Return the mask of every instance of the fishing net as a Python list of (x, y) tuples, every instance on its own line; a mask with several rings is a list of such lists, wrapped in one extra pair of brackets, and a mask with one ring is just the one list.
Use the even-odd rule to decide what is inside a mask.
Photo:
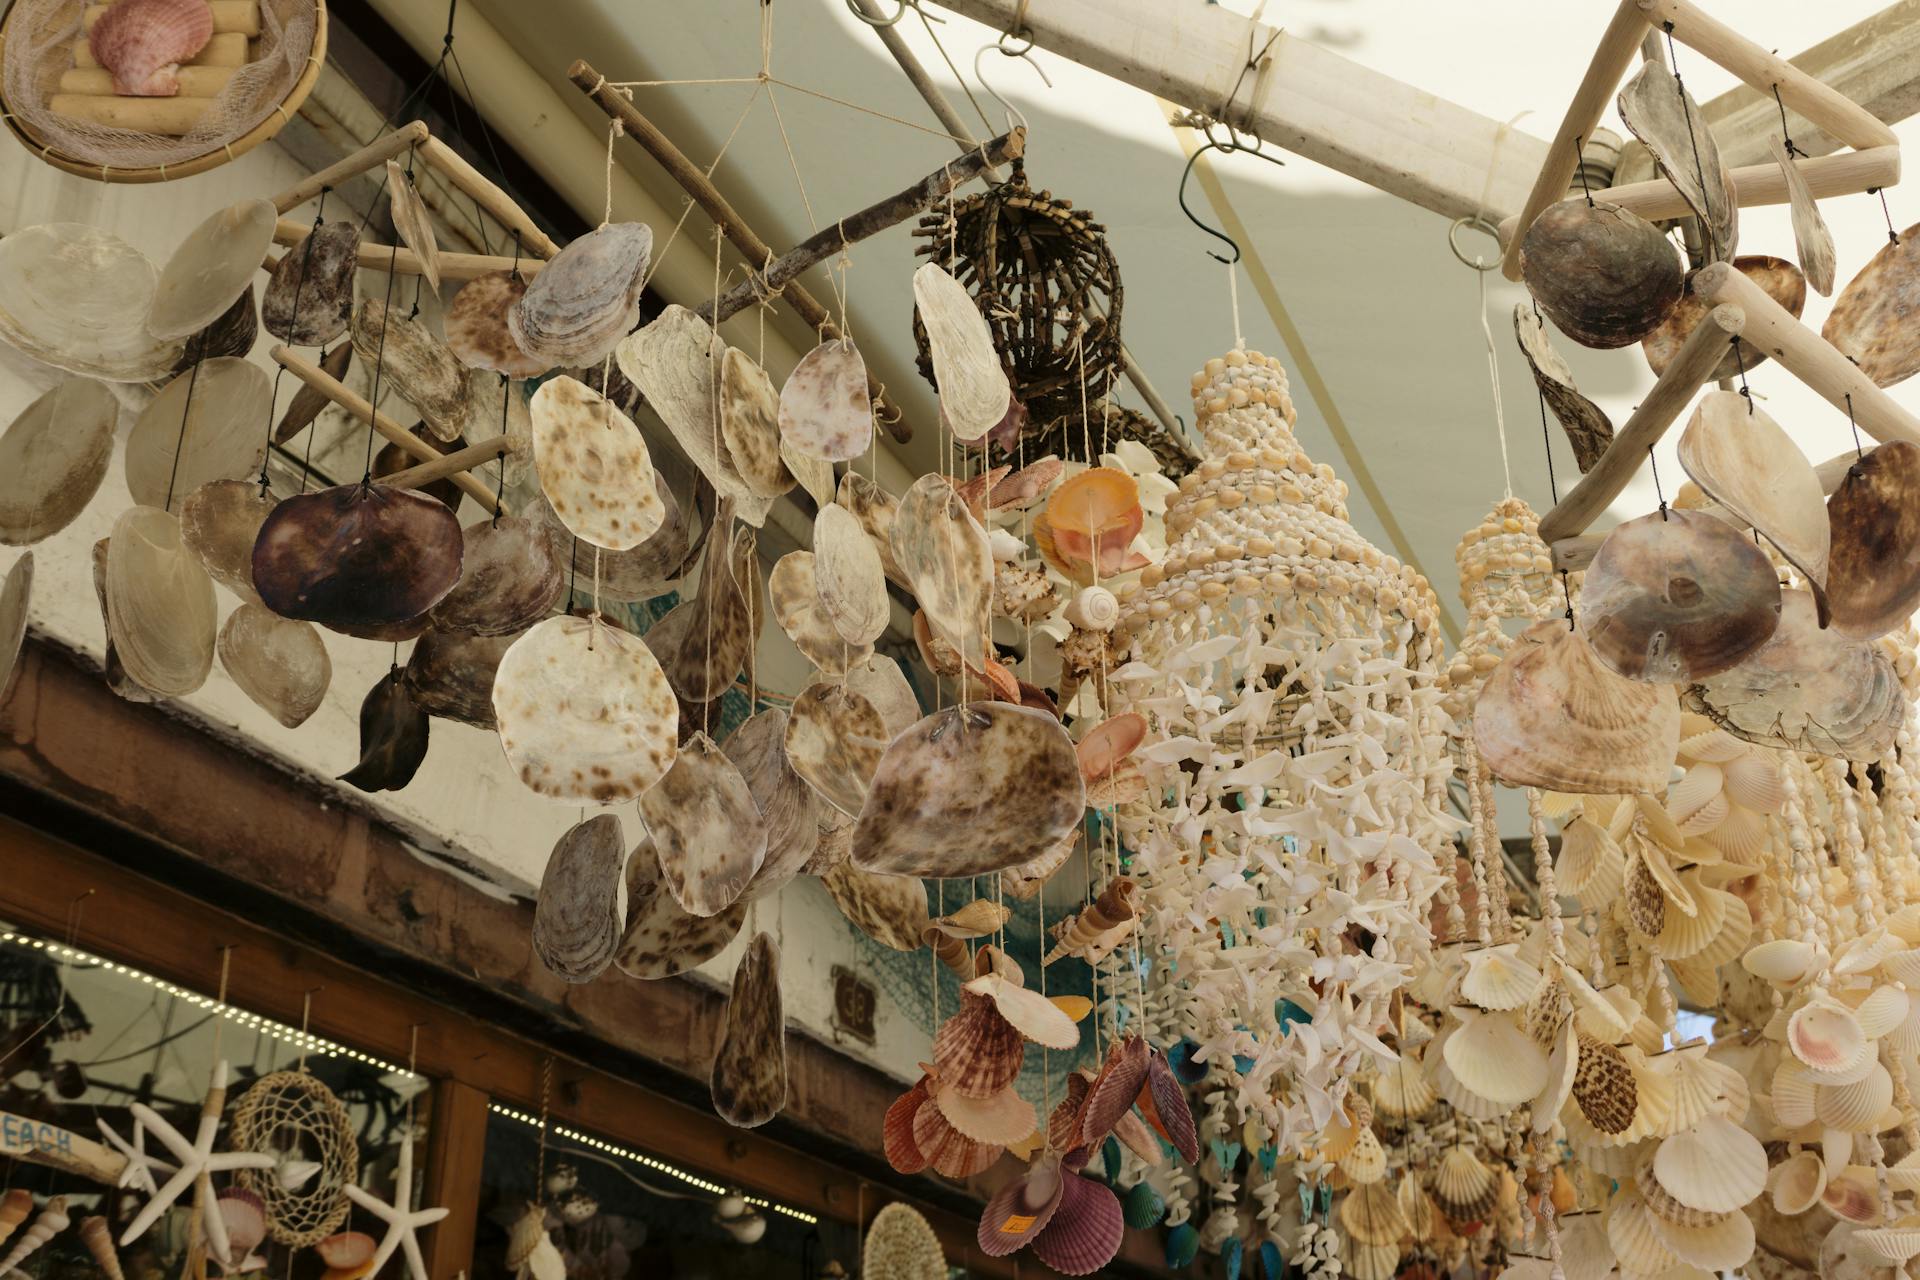
[(188, 132), (175, 136), (104, 125), (53, 112), (48, 103), (59, 90), (62, 75), (75, 67), (75, 43), (84, 43), (83, 16), (88, 0), (18, 0), (9, 19), (4, 62), (4, 95), (15, 122), (44, 148), (66, 157), (111, 169), (134, 169), (181, 164), (232, 145), (279, 111), (309, 62), (314, 47), (318, 15), (315, 0), (259, 0), (260, 33), (249, 42), (248, 61), (234, 73)]
[(234, 1151), (284, 1154), (288, 1161), (310, 1162), (319, 1168), (305, 1179), (283, 1179), (278, 1168), (239, 1170), (240, 1185), (262, 1198), (273, 1239), (290, 1248), (308, 1247), (336, 1231), (345, 1220), (350, 1206), (342, 1188), (353, 1183), (358, 1173), (359, 1151), (353, 1124), (344, 1105), (323, 1082), (303, 1071), (280, 1071), (259, 1078), (235, 1105), (229, 1138)]

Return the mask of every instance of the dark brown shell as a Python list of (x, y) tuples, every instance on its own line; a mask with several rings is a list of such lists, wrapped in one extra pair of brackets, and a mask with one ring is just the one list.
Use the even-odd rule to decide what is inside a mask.
[[(1680, 299), (1660, 325), (1642, 341), (1643, 351), (1655, 375), (1662, 374), (1692, 331), (1713, 308), (1693, 293), (1690, 273)], [(1764, 255), (1746, 255), (1733, 260), (1733, 266), (1794, 317), (1800, 317), (1806, 300), (1806, 278), (1798, 267), (1785, 259)], [(1741, 340), (1736, 351), (1734, 342), (1706, 381), (1733, 379), (1768, 358), (1765, 351)]]
[(243, 357), (250, 353), (258, 334), (259, 325), (252, 287), (250, 284), (234, 301), (222, 315), (189, 339), (181, 357), (174, 366), (174, 373), (184, 372), (199, 360), (222, 356)]
[(1777, 572), (1762, 550), (1723, 519), (1698, 512), (1671, 509), (1624, 523), (1610, 533), (1588, 570), (1577, 609), (1580, 628), (1597, 658), (1612, 671), (1629, 679), (1653, 683), (1689, 683), (1728, 670), (1771, 637), (1779, 621), (1781, 595)]
[(711, 1074), (710, 1085), (715, 1111), (735, 1127), (752, 1128), (770, 1121), (784, 1106), (787, 1095), (787, 1071), (784, 1050), (784, 1017), (779, 982), (779, 951), (771, 936), (763, 932), (754, 935), (736, 970), (726, 1013), (725, 1028)]
[(1920, 326), (1915, 323), (1920, 311), (1920, 223), (1903, 231), (1895, 242), (1884, 245), (1836, 299), (1821, 332), (1824, 338), (1853, 362), (1878, 386), (1892, 386), (1920, 371)]
[(1905, 623), (1920, 604), (1920, 446), (1898, 440), (1879, 446), (1855, 462), (1827, 503), (1830, 535), (1827, 594), (1833, 628), (1854, 639), (1874, 639)]
[(1654, 225), (1618, 205), (1575, 198), (1548, 207), (1529, 228), (1523, 241), (1521, 261), (1525, 284), (1544, 312), (1570, 338), (1586, 346), (1604, 349), (1621, 347), (1640, 340), (1657, 328), (1680, 298), (1683, 272), (1677, 250)]
[(501, 660), (519, 635), (480, 636), (444, 631), (431, 626), (419, 636), (409, 656), (404, 675), (413, 703), (428, 714), (489, 731), (498, 728), (492, 701), (494, 679)]
[(446, 311), (444, 326), (447, 345), (459, 359), (472, 368), (490, 371), (522, 379), (536, 377), (553, 367), (551, 362), (528, 355), (514, 340), (508, 328), (507, 313), (527, 292), (526, 280), (516, 272), (493, 272), (473, 278), (456, 293)]
[(565, 589), (565, 572), (552, 538), (530, 520), (515, 516), (500, 516), (475, 522), (464, 530), (461, 578), (453, 590), (431, 611), (434, 628), (488, 637), (519, 633), (545, 617), (557, 606)]
[(389, 627), (422, 617), (458, 584), (462, 559), (462, 533), (450, 510), (431, 498), (377, 484), (350, 484), (297, 496), (283, 501), (264, 522), (253, 553), (253, 581), (263, 603), (283, 616), (313, 621), (329, 627)]
[(426, 755), (429, 735), (429, 716), (411, 702), (400, 667), (395, 667), (379, 679), (363, 700), (359, 720), (361, 762), (338, 779), (364, 791), (400, 790), (409, 784)]
[(1571, 370), (1562, 356), (1548, 342), (1542, 318), (1533, 306), (1523, 302), (1514, 305), (1515, 334), (1541, 396), (1569, 439), (1579, 471), (1584, 474), (1595, 465), (1613, 439), (1614, 427), (1605, 412), (1576, 389)]
[(573, 826), (560, 838), (547, 862), (536, 900), (532, 936), (533, 948), (546, 968), (567, 983), (590, 982), (611, 963), (622, 931), (617, 898), (625, 863), (625, 846), (618, 817), (603, 813)]
[(345, 333), (352, 309), (361, 235), (356, 222), (344, 220), (327, 222), (286, 251), (273, 272), (261, 301), (261, 320), (269, 333), (295, 346), (320, 346)]
[[(284, 444), (312, 424), (332, 402), (327, 396), (303, 383), (294, 394), (274, 433), (274, 443)], [(345, 379), (353, 354), (350, 342), (342, 342), (321, 357), (319, 367), (337, 381)]]

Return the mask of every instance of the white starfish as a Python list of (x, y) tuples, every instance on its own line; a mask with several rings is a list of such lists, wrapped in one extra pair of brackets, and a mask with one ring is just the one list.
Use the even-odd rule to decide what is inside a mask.
[(145, 1125), (136, 1117), (132, 1130), (131, 1141), (124, 1139), (104, 1120), (98, 1121), (98, 1127), (111, 1146), (121, 1153), (127, 1160), (116, 1183), (118, 1187), (131, 1189), (150, 1196), (157, 1191), (156, 1171), (164, 1174), (174, 1172), (175, 1166), (145, 1151)]
[(386, 1202), (357, 1186), (349, 1184), (342, 1189), (354, 1203), (385, 1222), (387, 1229), (374, 1255), (367, 1274), (376, 1276), (397, 1246), (404, 1249), (413, 1280), (429, 1280), (415, 1231), (419, 1228), (437, 1222), (449, 1214), (448, 1208), (412, 1209), (412, 1133), (409, 1127), (402, 1138), (395, 1178), (396, 1188), (392, 1203)]
[[(119, 1244), (126, 1247), (148, 1230), (190, 1185), (196, 1187), (200, 1204), (202, 1234), (212, 1255), (224, 1268), (230, 1261), (228, 1234), (218, 1209), (211, 1174), (247, 1168), (268, 1168), (275, 1162), (270, 1154), (236, 1152), (214, 1153), (212, 1149), (220, 1122), (220, 1107), (204, 1104), (194, 1140), (190, 1143), (168, 1122), (141, 1102), (130, 1105), (130, 1113), (157, 1137), (181, 1165), (153, 1195), (123, 1233)], [(224, 1097), (228, 1064), (222, 1060), (215, 1066), (207, 1102)]]

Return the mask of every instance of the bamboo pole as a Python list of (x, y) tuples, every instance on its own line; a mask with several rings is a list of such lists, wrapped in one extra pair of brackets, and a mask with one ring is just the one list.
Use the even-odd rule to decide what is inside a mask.
[(1550, 545), (1585, 531), (1627, 485), (1647, 456), (1725, 354), (1727, 342), (1743, 333), (1747, 322), (1740, 306), (1720, 305), (1701, 320), (1598, 461), (1573, 490), (1539, 521), (1539, 537)]
[[(366, 399), (285, 345), (275, 345), (270, 352), (271, 358), (307, 385), (347, 411), (352, 417), (369, 423), (376, 432), (408, 454), (428, 464), (446, 457), (386, 415), (377, 411)], [(489, 510), (510, 514), (492, 489), (463, 470), (449, 477), (461, 490)]]
[[(515, 269), (515, 260), (508, 257), (446, 252), (439, 254), (439, 271), (443, 280), (466, 281), (482, 275)], [(418, 255), (405, 246), (396, 246), (375, 242), (362, 242), (358, 250), (358, 265), (366, 269), (410, 275), (421, 274)], [(311, 225), (295, 219), (281, 218), (276, 227), (273, 242), (286, 247), (298, 246), (311, 230)], [(522, 257), (518, 262), (518, 270), (523, 277), (532, 277), (546, 265), (543, 259)], [(270, 271), (276, 259), (271, 254), (264, 264)]]
[[(635, 138), (751, 262), (763, 264), (774, 256), (770, 247), (751, 229), (707, 177), (679, 148), (585, 60), (576, 60), (569, 69), (569, 78), (590, 100), (623, 125), (627, 134)], [(826, 341), (842, 336), (823, 305), (797, 282), (787, 284), (782, 294), (794, 311)], [(904, 443), (912, 438), (912, 429), (902, 419), (900, 409), (885, 397), (884, 389), (869, 374), (869, 391), (876, 416), (897, 442)]]
[(423, 463), (377, 478), (377, 482), (398, 488), (417, 489), (442, 479), (472, 470), (515, 450), (512, 438), (503, 434), (442, 456), (433, 461)]
[(276, 210), (283, 215), (318, 195), (323, 188), (337, 187), (350, 178), (378, 167), (412, 147), (418, 147), (431, 136), (424, 121), (413, 121), (380, 138), (323, 170), (306, 178), (272, 198)]
[(510, 231), (519, 231), (521, 247), (527, 252), (549, 260), (558, 254), (560, 247), (542, 231), (510, 196), (439, 139), (428, 136), (420, 146), (420, 157)]
[(805, 270), (855, 244), (921, 213), (991, 167), (1020, 157), (1024, 152), (1026, 129), (1017, 127), (930, 174), (908, 188), (826, 226), (718, 298), (695, 309), (702, 319), (714, 325), (788, 287)]

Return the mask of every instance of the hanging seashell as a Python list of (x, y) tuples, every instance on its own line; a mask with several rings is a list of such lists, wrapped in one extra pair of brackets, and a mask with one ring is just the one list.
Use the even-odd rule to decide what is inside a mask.
[(922, 947), (921, 937), (929, 922), (924, 882), (914, 877), (875, 874), (863, 871), (843, 860), (820, 875), (822, 884), (844, 916), (871, 939), (894, 950), (913, 953)]
[(171, 381), (137, 417), (128, 435), (125, 458), (125, 478), (136, 503), (170, 509), (172, 503), (207, 482), (259, 475), (268, 445), (261, 426), (271, 412), (272, 383), (258, 366), (238, 357), (211, 358)]
[(360, 762), (338, 779), (364, 791), (401, 790), (409, 784), (424, 759), (428, 744), (429, 724), (427, 715), (413, 703), (405, 687), (402, 670), (395, 666), (376, 682), (362, 701), (359, 718)]
[(267, 1236), (267, 1217), (264, 1202), (255, 1194), (239, 1186), (222, 1188), (215, 1199), (216, 1213), (209, 1222), (217, 1222), (226, 1235), (226, 1250), (234, 1265), (230, 1269), (235, 1272), (249, 1270), (248, 1261), (260, 1262), (264, 1260), (249, 1259), (254, 1250)]
[(817, 583), (817, 559), (812, 551), (787, 552), (775, 565), (768, 582), (768, 596), (777, 623), (808, 661), (829, 677), (844, 675), (852, 663), (871, 655), (871, 646), (847, 644), (820, 599)]
[(1508, 1016), (1463, 1009), (1460, 1026), (1447, 1039), (1443, 1048), (1446, 1064), (1462, 1085), (1487, 1100), (1505, 1105), (1517, 1105), (1537, 1095), (1547, 1082), (1547, 1056)]
[(312, 621), (337, 630), (395, 625), (423, 619), (459, 582), (463, 544), (460, 527), (452, 512), (433, 498), (379, 484), (355, 483), (303, 494), (282, 501), (263, 523), (253, 551), (252, 578), (262, 602), (282, 616)]
[(215, 648), (217, 613), (211, 580), (182, 542), (179, 522), (163, 510), (137, 505), (124, 512), (115, 523), (109, 546), (106, 570), (109, 634), (129, 676), (142, 686), (164, 696), (179, 697), (200, 688), (211, 668)]
[(1128, 548), (1143, 526), (1144, 518), (1137, 482), (1128, 474), (1109, 467), (1094, 467), (1078, 473), (1059, 486), (1048, 501), (1043, 518), (1050, 533), (1055, 556), (1071, 565), (1098, 565), (1100, 573), (1109, 574), (1121, 568)]
[(977, 441), (1002, 420), (1013, 394), (993, 343), (992, 331), (966, 288), (935, 263), (928, 262), (914, 271), (913, 284), (917, 317), (926, 330), (935, 383), (939, 391), (941, 413), (957, 440)]
[(287, 250), (273, 270), (261, 300), (260, 320), (269, 333), (294, 346), (322, 346), (346, 332), (351, 314), (361, 235), (358, 225), (349, 219), (322, 223)]
[(385, 165), (385, 180), (392, 223), (402, 242), (414, 252), (419, 264), (419, 273), (425, 280), (429, 290), (437, 295), (440, 288), (439, 249), (431, 217), (413, 182), (410, 167), (404, 170), (396, 160), (388, 159)]
[(786, 752), (792, 768), (824, 799), (848, 816), (859, 817), (888, 742), (888, 734), (876, 708), (864, 696), (844, 686), (818, 683), (808, 687), (794, 701), (786, 730)]
[(111, 73), (114, 94), (139, 97), (171, 97), (181, 93), (177, 72), (180, 65), (194, 59), (211, 40), (215, 27), (211, 7), (197, 0), (124, 0), (100, 15), (87, 31), (88, 51), (96, 63)]
[(766, 857), (767, 833), (745, 779), (705, 732), (697, 732), (682, 745), (666, 775), (639, 797), (640, 813), (656, 845), (665, 881), (682, 907), (697, 915), (715, 915), (738, 899)]
[(667, 884), (654, 843), (649, 836), (635, 846), (626, 864), (627, 916), (625, 928), (612, 963), (630, 977), (653, 981), (689, 971), (718, 955), (736, 936), (745, 917), (746, 901), (740, 898), (729, 908), (710, 916), (695, 915), (681, 907)]
[(534, 950), (548, 970), (568, 983), (587, 983), (600, 974), (612, 960), (623, 931), (617, 898), (626, 860), (619, 819), (611, 814), (601, 814), (574, 825), (560, 838), (546, 864), (536, 900), (532, 937)]
[(758, 1127), (774, 1117), (785, 1105), (788, 1087), (784, 1045), (784, 1020), (779, 983), (779, 951), (770, 935), (763, 932), (752, 938), (736, 970), (725, 1016), (725, 1028), (711, 1074), (711, 1092), (716, 1112), (728, 1123), (743, 1128)]
[[(677, 605), (648, 629), (648, 643), (658, 654), (676, 694), (690, 702), (701, 703), (720, 697), (738, 678), (751, 659), (760, 628), (759, 582), (753, 529), (732, 526), (730, 503), (722, 501), (709, 537), (696, 596)], [(731, 529), (730, 538), (720, 535)]]
[(565, 583), (564, 568), (547, 534), (524, 517), (498, 516), (469, 524), (463, 532), (460, 581), (429, 613), (435, 629), (485, 637), (517, 634), (546, 617), (559, 602)]
[(1683, 272), (1676, 249), (1655, 226), (1630, 211), (1611, 203), (1569, 199), (1547, 207), (1528, 228), (1522, 241), (1521, 266), (1526, 286), (1540, 307), (1562, 332), (1583, 346), (1605, 349), (1630, 345), (1655, 330), (1680, 298)]
[[(114, 643), (108, 598), (108, 567), (110, 559), (110, 538), (102, 538), (94, 543), (91, 556), (93, 586), (105, 636), (103, 659), (103, 673), (109, 688), (122, 699), (133, 702), (148, 703), (159, 701), (162, 696), (142, 686), (127, 674)], [(30, 577), (31, 551), (16, 561), (12, 572), (20, 574), (22, 594), (8, 606), (20, 611), (15, 619), (18, 635), (23, 639), (26, 622), (25, 582)], [(0, 638), (9, 635), (9, 628), (0, 628)], [(4, 609), (0, 609), (0, 620), (9, 617)], [(18, 659), (17, 644), (12, 657)], [(0, 600), (10, 599), (1, 593)]]
[(175, 374), (184, 372), (199, 360), (217, 357), (244, 357), (250, 353), (258, 335), (258, 314), (254, 302), (252, 288), (250, 284), (239, 294), (222, 314), (189, 338), (181, 357), (174, 366)]
[(1465, 953), (1466, 972), (1461, 981), (1461, 995), (1485, 1011), (1508, 1011), (1518, 1009), (1529, 1003), (1545, 981), (1545, 975), (1518, 955), (1520, 943), (1508, 943)]
[(0, 339), (36, 360), (68, 372), (112, 382), (144, 382), (166, 378), (183, 353), (181, 341), (155, 337), (146, 327), (160, 273), (144, 255), (116, 236), (81, 223), (54, 223), (23, 228), (0, 239)]
[[(284, 415), (274, 430), (274, 443), (284, 445), (313, 423), (325, 411), (335, 405), (328, 397), (303, 383), (295, 392)], [(337, 381), (345, 379), (354, 353), (350, 342), (342, 342), (331, 351), (324, 353), (318, 362), (321, 369)]]
[(1746, 1130), (1725, 1116), (1710, 1116), (1662, 1141), (1652, 1167), (1662, 1187), (1684, 1206), (1712, 1213), (1734, 1213), (1764, 1192), (1768, 1165), (1764, 1149)]
[(796, 364), (778, 395), (778, 429), (782, 443), (803, 456), (832, 462), (853, 460), (867, 451), (873, 439), (873, 418), (864, 361), (850, 338), (824, 341)]
[[(1679, 300), (1660, 325), (1642, 341), (1642, 349), (1655, 375), (1662, 374), (1700, 323), (1705, 322), (1713, 307), (1693, 291), (1691, 272)], [(1803, 311), (1806, 295), (1806, 280), (1792, 262), (1766, 255), (1751, 255), (1732, 259), (1732, 266), (1796, 319)], [(1743, 339), (1735, 338), (1728, 342), (1728, 351), (1708, 375), (1707, 381), (1730, 380), (1749, 372), (1768, 358), (1766, 351)]]
[(965, 942), (989, 936), (1003, 928), (1012, 915), (1011, 909), (988, 898), (978, 898), (969, 902), (961, 909), (931, 921), (922, 934), (922, 942), (933, 950), (940, 962), (964, 982), (976, 976), (973, 955)]
[(888, 532), (893, 557), (927, 617), (935, 637), (965, 655), (985, 644), (995, 569), (984, 532), (968, 512), (964, 501), (943, 476), (935, 474), (919, 478), (900, 502)]
[(1437, 1207), (1450, 1222), (1460, 1225), (1480, 1221), (1491, 1210), (1498, 1191), (1498, 1181), (1493, 1172), (1466, 1147), (1455, 1145), (1447, 1150), (1434, 1174), (1431, 1193)]
[(1068, 1175), (1062, 1172), (1058, 1156), (1049, 1154), (1035, 1161), (1021, 1178), (1003, 1188), (989, 1201), (980, 1218), (976, 1238), (983, 1253), (990, 1257), (1005, 1257), (1031, 1243), (1035, 1235), (1044, 1229), (1064, 1199)]
[(0, 1276), (12, 1271), (69, 1225), (66, 1196), (60, 1195), (49, 1199), (24, 1233), (20, 1235), (4, 1259), (0, 1259)]
[(776, 892), (802, 871), (818, 846), (818, 802), (813, 791), (788, 763), (784, 742), (788, 711), (775, 707), (756, 713), (734, 730), (723, 745), (724, 753), (745, 781), (766, 835), (766, 855), (740, 895), (741, 900), (753, 900)]
[(992, 1098), (1015, 1084), (1024, 1062), (1025, 1042), (1019, 1030), (1001, 1014), (991, 997), (963, 990), (959, 1011), (944, 1022), (936, 1032), (932, 1045), (933, 1069), (943, 1086), (969, 1098)]
[(791, 489), (796, 481), (780, 456), (779, 396), (766, 372), (741, 351), (729, 347), (722, 356), (719, 392), (719, 428), (729, 459), (749, 490), (764, 498), (777, 498)]
[(306, 721), (320, 705), (331, 679), (331, 663), (318, 630), (309, 623), (284, 619), (256, 602), (246, 601), (227, 618), (218, 635), (217, 652), (224, 669), (245, 694), (287, 728), (295, 728)]
[(870, 655), (849, 667), (845, 679), (846, 686), (869, 700), (880, 715), (889, 741), (918, 721), (922, 715), (919, 699), (898, 662), (886, 655)]
[(1872, 1059), (1873, 1048), (1853, 1012), (1827, 998), (1818, 996), (1794, 1012), (1788, 1023), (1787, 1045), (1797, 1059), (1813, 1070), (1836, 1074), (1850, 1072)]
[(1879, 446), (1855, 461), (1827, 504), (1832, 543), (1829, 603), (1834, 629), (1858, 641), (1878, 638), (1904, 623), (1920, 602), (1920, 570), (1915, 567), (1916, 550), (1920, 548), (1920, 446), (1900, 441)]
[(1821, 483), (1790, 438), (1770, 417), (1735, 392), (1713, 391), (1701, 399), (1680, 442), (1677, 456), (1689, 475), (1711, 497), (1772, 542), (1815, 589), (1816, 602), (1823, 602), (1829, 555), (1829, 532)]
[(525, 278), (517, 272), (492, 272), (470, 279), (454, 296), (447, 307), (443, 323), (447, 347), (469, 368), (499, 373), (515, 379), (536, 378), (553, 367), (550, 361), (529, 355), (518, 344), (509, 330), (508, 313), (518, 304), (528, 288)]
[(71, 524), (92, 500), (108, 470), (119, 413), (118, 401), (104, 384), (87, 379), (69, 377), (42, 394), (15, 418), (0, 437), (0, 544), (23, 546), (39, 542)]
[(1137, 887), (1134, 881), (1124, 876), (1110, 880), (1093, 903), (1055, 923), (1049, 931), (1055, 943), (1042, 959), (1043, 966), (1069, 955), (1077, 956), (1091, 964), (1098, 964), (1133, 932), (1140, 919), (1136, 901)]
[(649, 451), (638, 428), (607, 399), (573, 378), (562, 376), (544, 382), (531, 400), (534, 452), (542, 489), (556, 514), (569, 530), (591, 544), (618, 551), (640, 546), (661, 527), (667, 513), (658, 495)]
[(891, 619), (891, 605), (886, 588), (884, 569), (878, 550), (856, 517), (835, 503), (821, 507), (814, 526), (814, 568), (820, 605), (843, 641), (855, 647), (869, 646), (884, 633)]
[(956, 878), (1002, 870), (1023, 863), (1054, 846), (1077, 827), (1085, 810), (1085, 792), (1072, 742), (1057, 720), (1043, 712), (996, 702), (974, 702), (928, 716), (889, 745), (877, 766), (854, 832), (853, 860), (871, 871)]
[(162, 340), (186, 339), (216, 321), (249, 286), (271, 244), (279, 215), (271, 201), (257, 198), (242, 201), (209, 216), (182, 240), (159, 275), (145, 324), (150, 334)]
[[(607, 223), (569, 243), (535, 276), (522, 297), (508, 310), (508, 331), (524, 353), (551, 366), (580, 367), (599, 362), (638, 324), (638, 303), (651, 254), (653, 233), (644, 223)], [(636, 377), (635, 382), (653, 400), (652, 392)], [(623, 359), (622, 368), (630, 378), (635, 377)]]
[(0, 1243), (4, 1243), (32, 1213), (33, 1205), (32, 1193), (22, 1188), (10, 1188), (4, 1194), (0, 1194)]
[(920, 1213), (905, 1203), (895, 1202), (883, 1207), (868, 1226), (858, 1275), (876, 1280), (882, 1277), (898, 1277), (902, 1280), (940, 1280), (950, 1272), (938, 1238)]
[(260, 528), (278, 503), (262, 491), (256, 480), (213, 480), (194, 489), (181, 501), (180, 522), (183, 541), (212, 579), (248, 603), (260, 601), (252, 580), (252, 556)]
[(1107, 1266), (1117, 1253), (1124, 1236), (1124, 1222), (1119, 1201), (1111, 1189), (1096, 1181), (1075, 1174), (1064, 1177), (1062, 1200), (1045, 1227), (1039, 1230), (1030, 1245), (1036, 1258), (1055, 1271), (1068, 1276), (1088, 1276)]
[(1648, 60), (1620, 91), (1616, 100), (1621, 119), (1649, 151), (1662, 176), (1668, 179), (1700, 220), (1709, 261), (1732, 261), (1738, 237), (1738, 207), (1704, 110), (1686, 92), (1678, 76), (1661, 63)]
[(432, 434), (441, 442), (452, 442), (466, 434), (475, 411), (468, 371), (451, 350), (416, 318), (390, 309), (380, 298), (366, 298), (354, 310), (351, 327), (353, 348), (363, 362), (382, 371), (394, 391), (417, 411)]
[(546, 619), (518, 639), (502, 660), (494, 684), (494, 709), (506, 758), (529, 788), (553, 799), (605, 803), (633, 799), (652, 787), (668, 770), (677, 751), (678, 709), (661, 667), (643, 641), (596, 619), (563, 616)]
[(1891, 386), (1920, 371), (1920, 345), (1907, 322), (1920, 291), (1920, 225), (1902, 231), (1898, 237), (1878, 251), (1836, 298), (1820, 333), (1879, 387)]
[(406, 663), (405, 680), (409, 697), (415, 707), (429, 715), (490, 731), (497, 730), (492, 695), (499, 665), (519, 634), (481, 637), (429, 628), (417, 639)]
[[(106, 1280), (124, 1280), (124, 1275), (112, 1235), (105, 1218), (95, 1214), (82, 1220), (78, 1233)], [(4, 1239), (4, 1233), (0, 1233), (0, 1239)]]

